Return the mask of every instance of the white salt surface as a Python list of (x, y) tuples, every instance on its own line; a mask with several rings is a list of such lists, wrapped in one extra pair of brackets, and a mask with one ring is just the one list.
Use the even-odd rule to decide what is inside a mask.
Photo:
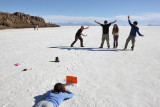
[[(121, 51), (124, 47), (125, 42), (129, 34), (130, 28), (129, 26), (120, 26), (120, 30), (119, 45), (117, 49), (112, 49), (113, 39), (111, 32), (112, 28), (110, 26), (110, 39), (111, 49), (107, 49), (106, 42), (103, 49), (99, 49), (101, 40), (102, 28), (99, 26), (92, 27), (82, 32), (88, 35), (87, 37), (83, 37), (85, 47), (81, 49), (79, 40), (72, 49), (69, 45), (73, 42), (76, 31), (81, 27), (70, 27), (48, 28), (41, 28), (37, 31), (30, 29), (20, 29), (0, 30), (0, 107), (32, 107), (36, 103), (44, 98), (47, 91), (53, 88), (57, 82), (65, 83), (65, 76), (76, 76), (78, 79), (78, 84), (67, 86), (67, 88), (75, 94), (74, 98), (63, 102), (60, 107), (160, 107), (160, 35), (159, 33), (160, 27), (154, 27), (140, 26), (140, 32), (146, 36), (143, 37), (137, 36), (136, 40), (135, 49), (134, 51)], [(58, 55), (60, 62), (58, 63), (53, 62)], [(21, 66), (15, 66), (13, 65), (20, 62)], [(27, 71), (21, 71), (26, 68), (33, 70)], [(131, 41), (128, 46), (129, 50), (131, 46)]]

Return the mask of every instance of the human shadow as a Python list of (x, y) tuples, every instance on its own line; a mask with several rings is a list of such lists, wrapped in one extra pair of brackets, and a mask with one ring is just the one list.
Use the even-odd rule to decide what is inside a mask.
[(81, 50), (94, 51), (122, 51), (122, 49), (118, 49), (114, 48), (113, 49), (99, 48), (83, 48), (85, 47), (80, 48), (72, 47), (62, 46), (58, 46), (56, 47), (47, 47), (50, 48), (56, 48), (54, 49), (58, 48), (56, 49), (67, 50)]
[(48, 61), (51, 62), (57, 62), (55, 61)]
[(37, 103), (38, 103), (46, 98), (50, 92), (51, 91), (48, 91), (42, 95), (35, 96), (34, 98), (35, 100), (35, 104), (31, 107), (36, 107)]
[(92, 51), (113, 51), (117, 52), (118, 51), (122, 51), (122, 49), (92, 49)]
[(73, 85), (73, 83), (65, 83), (62, 85), (67, 86)]

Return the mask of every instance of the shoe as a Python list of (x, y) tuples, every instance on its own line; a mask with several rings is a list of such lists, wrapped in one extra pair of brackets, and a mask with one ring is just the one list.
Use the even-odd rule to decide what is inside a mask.
[(72, 44), (71, 47), (73, 47)]
[(131, 48), (132, 52), (134, 49), (132, 46)]
[(102, 48), (104, 47), (100, 47), (98, 48)]
[(108, 50), (110, 47), (111, 46), (108, 46)]
[(83, 47), (85, 46), (80, 46)]
[(126, 48), (125, 48), (121, 50), (126, 50)]

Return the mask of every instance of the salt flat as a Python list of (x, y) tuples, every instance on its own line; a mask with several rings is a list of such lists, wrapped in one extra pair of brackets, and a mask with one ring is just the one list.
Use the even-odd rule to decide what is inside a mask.
[[(111, 49), (106, 49), (107, 45), (105, 42), (103, 50), (98, 48), (101, 42), (102, 27), (98, 26), (93, 26), (82, 32), (88, 35), (87, 37), (83, 37), (85, 47), (80, 49), (80, 42), (78, 41), (73, 48), (69, 47), (73, 41), (76, 32), (80, 27), (69, 27), (50, 28), (41, 28), (37, 31), (30, 29), (16, 29), (0, 30), (0, 107), (32, 107), (39, 101), (45, 97), (45, 93), (49, 90), (52, 89), (57, 82), (65, 83), (65, 77), (69, 75), (78, 77), (78, 84), (66, 87), (75, 94), (75, 97), (62, 103), (60, 107), (160, 107), (160, 41), (159, 31), (160, 27), (146, 26), (140, 26), (140, 32), (146, 36), (143, 37), (137, 36), (136, 40), (135, 49), (134, 51), (122, 51), (126, 40), (129, 34), (130, 28), (129, 26), (120, 26), (119, 45), (117, 49), (112, 49), (113, 43), (113, 38), (111, 33), (112, 27), (110, 27), (110, 39)], [(56, 55), (60, 60), (59, 64), (54, 62)], [(20, 63), (20, 66), (14, 66), (15, 63)], [(21, 71), (26, 68), (32, 71)], [(131, 46), (131, 41), (128, 46), (128, 50)]]

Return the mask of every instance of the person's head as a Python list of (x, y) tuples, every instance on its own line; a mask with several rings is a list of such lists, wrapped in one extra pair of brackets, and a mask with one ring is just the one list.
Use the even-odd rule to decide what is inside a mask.
[(104, 24), (107, 24), (107, 20), (106, 21), (105, 19)]
[(114, 24), (114, 28), (118, 28), (117, 24)]
[(53, 92), (59, 92), (57, 93), (61, 92), (65, 92), (66, 90), (65, 91), (65, 87), (62, 83), (58, 83), (56, 84), (55, 84)]
[(117, 24), (114, 24), (113, 28), (113, 32), (119, 32), (119, 28), (118, 28)]
[(135, 21), (133, 23), (136, 27), (138, 23), (139, 22)]
[(82, 31), (84, 28), (84, 26), (81, 26)]

